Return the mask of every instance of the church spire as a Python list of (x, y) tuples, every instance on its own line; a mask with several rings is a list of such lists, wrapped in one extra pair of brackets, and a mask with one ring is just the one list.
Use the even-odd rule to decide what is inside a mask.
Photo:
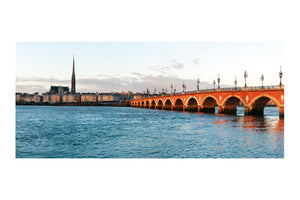
[(73, 68), (72, 72), (71, 85), (71, 93), (74, 94), (76, 93), (75, 84), (75, 66), (74, 57), (74, 53), (73, 56)]

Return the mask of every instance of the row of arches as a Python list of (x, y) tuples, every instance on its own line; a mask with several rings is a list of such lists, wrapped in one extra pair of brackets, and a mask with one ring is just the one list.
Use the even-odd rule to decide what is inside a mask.
[(261, 96), (256, 98), (251, 102), (247, 105), (240, 97), (236, 96), (232, 96), (228, 97), (224, 100), (223, 104), (219, 104), (216, 98), (212, 96), (207, 96), (200, 104), (196, 97), (190, 97), (185, 104), (181, 98), (178, 98), (172, 102), (171, 100), (167, 98), (163, 101), (162, 99), (142, 100), (138, 101), (134, 101), (131, 106), (136, 107), (156, 109), (160, 109), (182, 111), (196, 112), (213, 113), (221, 113), (235, 115), (237, 112), (237, 108), (239, 105), (244, 107), (244, 115), (264, 115), (264, 109), (269, 101), (273, 100), (280, 112), (280, 117), (283, 117), (283, 109), (278, 103), (276, 99), (271, 97)]

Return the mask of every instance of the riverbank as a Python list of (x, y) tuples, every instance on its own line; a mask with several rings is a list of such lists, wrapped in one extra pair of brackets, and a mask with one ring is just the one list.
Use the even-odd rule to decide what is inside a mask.
[(121, 102), (117, 101), (119, 102), (92, 102), (88, 103), (84, 102), (74, 103), (46, 103), (24, 102), (16, 102), (16, 105), (20, 105), (37, 106), (35, 105), (42, 106), (40, 105), (47, 106), (107, 106), (124, 107), (128, 107), (130, 106), (128, 101)]

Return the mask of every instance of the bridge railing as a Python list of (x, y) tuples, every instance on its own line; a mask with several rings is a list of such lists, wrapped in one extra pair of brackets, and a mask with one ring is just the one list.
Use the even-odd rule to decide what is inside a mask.
[(277, 84), (276, 86), (252, 86), (248, 87), (248, 90), (253, 89), (277, 89), (278, 88)]
[[(219, 91), (217, 90), (221, 91), (232, 90), (244, 90), (244, 87), (229, 87), (225, 88), (221, 88), (217, 89), (218, 88), (212, 89), (205, 89), (199, 90), (187, 91), (183, 94), (188, 94), (193, 93), (202, 92)], [(247, 87), (247, 90), (251, 90), (264, 89), (277, 89), (278, 87), (278, 85), (274, 85), (272, 86), (253, 86)], [(147, 96), (149, 97), (142, 97), (145, 98), (153, 97), (166, 96), (170, 96), (171, 94), (169, 93), (167, 94), (152, 94)], [(178, 92), (176, 93), (172, 93), (172, 95), (179, 95), (184, 93), (182, 92)]]
[(220, 89), (225, 91), (228, 90), (243, 90), (243, 87), (230, 87), (228, 88), (220, 88)]

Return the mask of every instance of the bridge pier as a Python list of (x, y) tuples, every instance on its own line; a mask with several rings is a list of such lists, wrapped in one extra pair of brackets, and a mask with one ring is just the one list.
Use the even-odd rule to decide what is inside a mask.
[(284, 118), (284, 106), (280, 106), (279, 109), (279, 118)]
[(251, 114), (251, 108), (248, 106), (244, 106), (244, 116), (252, 115)]
[(220, 114), (224, 113), (224, 107), (220, 105), (219, 107), (218, 105), (218, 114)]
[[(201, 105), (198, 107), (199, 111), (199, 112), (203, 112), (203, 105)], [(200, 106), (200, 110), (199, 108)]]

